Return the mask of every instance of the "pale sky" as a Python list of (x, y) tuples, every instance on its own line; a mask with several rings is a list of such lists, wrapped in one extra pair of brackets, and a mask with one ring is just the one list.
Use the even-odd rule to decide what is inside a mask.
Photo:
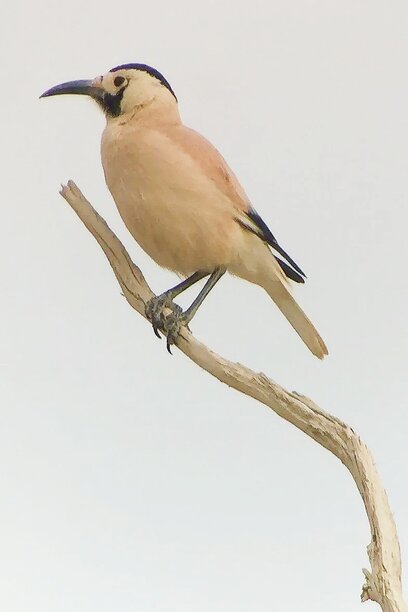
[(176, 351), (171, 358), (145, 321), (129, 308), (100, 249), (58, 193), (60, 183), (73, 178), (126, 245), (154, 290), (161, 292), (176, 282), (174, 275), (160, 270), (137, 246), (125, 228), (104, 183), (98, 150), (105, 118), (90, 100), (69, 96), (38, 101), (39, 94), (56, 83), (79, 78), (92, 78), (123, 62), (146, 62), (164, 73), (179, 98), (182, 118), (216, 144), (240, 179), (254, 205), (281, 242), (308, 275), (308, 283), (295, 294), (328, 343), (330, 355), (323, 363), (313, 358), (264, 292), (238, 279), (225, 278), (214, 290), (191, 325), (196, 336), (226, 357), (262, 371), (286, 387), (310, 396), (322, 407), (350, 424), (372, 449), (397, 522), (404, 566), (408, 565), (408, 529), (407, 280), (408, 4), (404, 1), (311, 0), (195, 3), (187, 0), (109, 3), (76, 1), (18, 1), (0, 22), (2, 53), (2, 292), (0, 326), (1, 478), (0, 527), (0, 608), (6, 612), (352, 612), (362, 609), (359, 599), (370, 534), (362, 503), (350, 475), (337, 459), (263, 406), (217, 382)]

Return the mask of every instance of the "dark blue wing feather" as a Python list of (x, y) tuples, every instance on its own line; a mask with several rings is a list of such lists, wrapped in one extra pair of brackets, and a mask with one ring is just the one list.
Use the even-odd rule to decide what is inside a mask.
[[(296, 282), (303, 283), (306, 276), (304, 272), (301, 269), (279, 244), (274, 236), (266, 224), (256, 211), (251, 206), (246, 214), (256, 227), (257, 231), (256, 232), (259, 237), (270, 245), (274, 251), (280, 254), (285, 261), (283, 261), (279, 258), (275, 256), (275, 257), (286, 276)], [(249, 230), (254, 231), (251, 227), (246, 226)]]

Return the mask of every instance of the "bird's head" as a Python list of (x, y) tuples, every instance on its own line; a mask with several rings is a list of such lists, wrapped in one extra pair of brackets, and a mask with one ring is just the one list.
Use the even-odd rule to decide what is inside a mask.
[(55, 86), (43, 93), (40, 97), (46, 97), (65, 94), (80, 94), (89, 96), (96, 101), (103, 110), (108, 118), (115, 118), (125, 114), (132, 113), (153, 103), (161, 105), (177, 105), (177, 99), (169, 83), (156, 69), (144, 64), (124, 64), (111, 69), (108, 73), (91, 80), (81, 80), (66, 82)]

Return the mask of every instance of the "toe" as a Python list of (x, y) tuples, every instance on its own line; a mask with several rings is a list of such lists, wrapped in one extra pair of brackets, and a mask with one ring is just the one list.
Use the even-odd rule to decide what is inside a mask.
[(167, 350), (171, 353), (170, 347), (174, 344), (176, 344), (181, 329), (185, 324), (185, 318), (182, 310), (179, 306), (177, 311), (170, 314), (164, 319), (163, 324), (162, 331), (166, 334), (167, 338)]
[[(167, 296), (155, 296), (148, 301), (145, 308), (147, 318), (151, 321), (154, 332), (157, 337), (161, 338), (159, 331), (161, 331), (165, 333), (167, 337), (167, 350), (171, 353), (170, 345), (174, 345), (179, 334), (180, 328), (183, 323), (183, 311), (181, 307), (173, 302), (168, 300)], [(168, 308), (172, 312), (167, 315), (164, 314), (164, 310)]]

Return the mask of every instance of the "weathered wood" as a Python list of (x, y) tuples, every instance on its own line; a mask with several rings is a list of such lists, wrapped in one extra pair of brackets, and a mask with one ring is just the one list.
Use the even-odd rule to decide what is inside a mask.
[[(351, 427), (321, 409), (309, 399), (296, 393), (287, 391), (261, 373), (257, 373), (240, 364), (228, 361), (212, 351), (197, 339), (184, 327), (177, 343), (178, 348), (193, 361), (222, 382), (270, 407), (274, 412), (297, 427), (340, 459), (352, 475), (364, 503), (370, 526), (372, 538), (367, 550), (372, 570), (363, 570), (366, 579), (361, 596), (361, 601), (372, 600), (378, 603), (384, 612), (407, 612), (408, 608), (403, 599), (401, 581), (401, 564), (399, 543), (395, 524), (384, 489), (370, 452)], [(140, 314), (146, 318), (145, 305), (153, 295), (140, 270), (132, 261), (125, 248), (106, 223), (86, 199), (72, 180), (60, 192), (99, 243), (110, 263), (127, 301)]]

